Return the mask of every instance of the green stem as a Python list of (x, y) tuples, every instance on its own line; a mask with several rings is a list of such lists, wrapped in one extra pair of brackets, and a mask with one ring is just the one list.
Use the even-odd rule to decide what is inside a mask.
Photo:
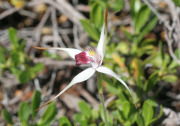
[(103, 114), (105, 122), (104, 121), (105, 125), (106, 126), (108, 126), (107, 115), (105, 106), (104, 101), (103, 91), (102, 78), (102, 74), (98, 72), (97, 73), (97, 82), (98, 90), (100, 98), (102, 109)]

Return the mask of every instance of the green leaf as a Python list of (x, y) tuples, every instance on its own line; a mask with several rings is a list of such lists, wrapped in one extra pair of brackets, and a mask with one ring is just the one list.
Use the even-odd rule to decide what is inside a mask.
[(121, 90), (121, 92), (120, 90), (118, 95), (119, 99), (117, 100), (116, 101), (117, 106), (120, 102), (122, 105), (124, 101), (128, 100), (126, 96), (125, 97), (125, 93)]
[(25, 54), (24, 52), (20, 52), (18, 49), (18, 51), (14, 50), (15, 51), (11, 51), (10, 54), (10, 59), (11, 59), (14, 66), (17, 67), (19, 66), (17, 65), (21, 65), (25, 63), (25, 57), (26, 59)]
[(117, 121), (119, 119), (120, 115), (120, 114), (118, 110), (113, 110), (111, 113), (111, 114)]
[(141, 4), (140, 0), (130, 0), (130, 11), (133, 18), (135, 18), (137, 13), (139, 12), (141, 5)]
[(130, 113), (131, 109), (131, 105), (130, 102), (126, 101), (124, 101), (123, 104), (123, 110), (122, 108), (123, 114), (126, 120), (129, 118)]
[(168, 67), (168, 69), (172, 70), (177, 68), (179, 65), (174, 59)]
[(132, 126), (130, 122), (126, 122), (125, 121), (124, 126)]
[(34, 64), (36, 65), (32, 68), (33, 72), (38, 72), (42, 70), (43, 70), (44, 66), (42, 63), (36, 63), (38, 64)]
[(154, 52), (154, 54), (145, 59), (144, 64), (148, 64), (149, 63), (153, 64), (153, 66), (157, 67), (161, 67), (163, 63), (163, 62), (159, 53)]
[(35, 117), (37, 113), (37, 111), (35, 111), (38, 107), (39, 109), (39, 107), (41, 100), (41, 93), (37, 90), (35, 90), (32, 97), (31, 110), (32, 108), (32, 118), (36, 118)]
[(155, 72), (152, 74), (151, 75), (148, 79), (145, 84), (145, 91), (147, 92), (151, 90), (152, 88), (153, 90), (153, 88), (157, 82), (158, 78), (158, 74), (159, 73)]
[(43, 114), (41, 118), (38, 122), (38, 126), (48, 126), (54, 121), (56, 117), (57, 111), (55, 107), (55, 103), (53, 102), (51, 102), (48, 106), (44, 113)]
[(90, 126), (97, 126), (97, 123), (92, 123), (90, 124), (88, 125)]
[(122, 26), (121, 25), (121, 29), (124, 33), (127, 39), (132, 41), (133, 37), (133, 35), (128, 31), (126, 27)]
[(119, 11), (122, 10), (122, 9), (124, 5), (124, 1), (122, 0), (110, 0), (112, 1), (107, 1), (109, 2), (109, 6), (115, 11)]
[(157, 42), (156, 38), (148, 38), (144, 39), (140, 44), (140, 47), (144, 47), (150, 45), (154, 45), (156, 42), (157, 44)]
[(91, 115), (92, 119), (93, 121), (94, 119), (94, 121), (98, 119), (99, 117), (99, 112), (98, 111), (93, 109), (91, 112), (92, 117)]
[(144, 126), (145, 124), (141, 113), (140, 112), (137, 114), (136, 121), (137, 125), (138, 123), (138, 126)]
[(102, 122), (98, 125), (101, 126), (105, 126), (104, 122)]
[(157, 117), (152, 120), (151, 121), (149, 124), (150, 125), (157, 121), (159, 119), (160, 119), (163, 114), (163, 106), (161, 104), (160, 108), (160, 111)]
[(103, 24), (104, 14), (103, 14), (105, 6), (103, 6), (103, 2), (97, 1), (99, 2), (94, 2), (91, 8), (90, 17), (92, 23), (93, 21), (93, 23), (97, 29), (101, 28), (101, 27)]
[(106, 87), (106, 89), (108, 92), (116, 95), (119, 94), (119, 89), (114, 86), (110, 85), (110, 82)]
[(18, 45), (18, 40), (16, 34), (17, 36), (17, 33), (16, 29), (12, 28), (9, 28), (8, 32), (9, 38), (13, 45), (14, 48), (14, 46), (17, 47)]
[(14, 66), (18, 66), (21, 62), (20, 60), (20, 56), (18, 52), (12, 51), (10, 53), (10, 57)]
[(180, 7), (180, 0), (173, 0), (174, 4), (179, 7)]
[(0, 49), (0, 64), (4, 64), (6, 62), (5, 53), (4, 55), (4, 51), (1, 47)]
[(18, 51), (24, 51), (25, 45), (25, 43), (26, 45), (25, 40), (21, 39), (18, 39), (18, 48), (17, 46)]
[(148, 99), (148, 103), (151, 105), (153, 106), (151, 107), (156, 107), (157, 105), (156, 101), (155, 101), (152, 99)]
[(9, 68), (12, 73), (18, 78), (19, 74), (20, 75), (21, 72), (22, 71), (16, 68), (11, 66), (10, 68)]
[(138, 34), (139, 34), (140, 31), (143, 26), (144, 26), (148, 19), (150, 14), (150, 10), (146, 5), (142, 5), (139, 11), (139, 12), (135, 18), (135, 23), (134, 21), (135, 25), (135, 33)]
[(128, 42), (121, 42), (116, 46), (116, 50), (120, 51), (122, 53), (127, 55), (129, 52), (129, 47), (127, 43)]
[(88, 118), (90, 118), (91, 114), (91, 109), (89, 107), (86, 102), (82, 101), (81, 100), (78, 104), (79, 107), (83, 115), (87, 117)]
[[(174, 60), (172, 60), (171, 64), (167, 67), (171, 70), (175, 69), (180, 65)], [(175, 56), (178, 57), (179, 57), (179, 52), (180, 50), (178, 49), (176, 49), (175, 52)]]
[(145, 35), (149, 33), (155, 26), (156, 25), (158, 20), (157, 17), (155, 17), (151, 18), (151, 19), (147, 25), (141, 30), (141, 35), (140, 33), (136, 40), (138, 42), (139, 42), (143, 39)]
[(87, 121), (89, 120), (86, 120), (85, 116), (79, 113), (77, 115), (76, 113), (73, 117), (74, 121), (79, 124), (79, 122), (81, 126), (88, 126), (88, 122)]
[(148, 100), (144, 102), (143, 107), (143, 112), (142, 112), (145, 123), (145, 126), (148, 126), (151, 121), (152, 120), (154, 115), (154, 111), (152, 106), (148, 101)]
[(2, 116), (7, 123), (11, 125), (13, 125), (13, 123), (10, 113), (5, 109), (3, 109), (2, 114)]
[(143, 47), (142, 47), (138, 49), (137, 53), (138, 57), (140, 57), (145, 54), (149, 54), (149, 55), (154, 53), (155, 49), (156, 48), (152, 45), (148, 45)]
[[(120, 110), (120, 108), (118, 108), (119, 109), (119, 117), (118, 117), (119, 122), (123, 123), (124, 124), (127, 121), (126, 118), (124, 117), (124, 113), (122, 112), (122, 110)], [(122, 109), (124, 109), (122, 108)]]
[(136, 79), (136, 83), (138, 87), (140, 93), (141, 92), (143, 91), (143, 82), (141, 78), (141, 77), (138, 76)]
[(178, 78), (176, 75), (166, 75), (162, 77), (162, 80), (167, 81), (165, 82), (173, 83), (177, 82)]
[(21, 71), (21, 72), (18, 78), (21, 83), (27, 83), (31, 78), (31, 73), (30, 72), (26, 70), (27, 71)]
[(135, 122), (135, 119), (136, 121), (135, 114), (136, 110), (135, 109), (134, 105), (133, 105), (128, 101), (124, 101), (122, 105), (122, 108), (117, 108), (121, 111), (119, 111), (120, 115), (119, 118), (120, 122), (124, 123), (124, 125), (128, 125), (126, 126), (131, 125)]
[(61, 118), (60, 116), (59, 122), (59, 126), (71, 126), (71, 124), (69, 120), (66, 116), (62, 116)]
[(20, 105), (18, 115), (21, 121), (21, 122), (25, 123), (24, 122), (28, 124), (29, 119), (30, 115), (30, 108), (28, 103), (24, 102), (23, 101)]
[(91, 38), (98, 42), (99, 41), (100, 33), (91, 25), (90, 21), (85, 19), (81, 19), (80, 21), (84, 29), (88, 34)]

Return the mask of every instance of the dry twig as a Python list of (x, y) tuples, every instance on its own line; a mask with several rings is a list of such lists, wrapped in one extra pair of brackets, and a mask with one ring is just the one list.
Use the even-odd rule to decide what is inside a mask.
[(65, 47), (64, 43), (62, 41), (61, 37), (59, 36), (57, 23), (56, 18), (56, 11), (52, 6), (51, 9), (51, 20), (53, 28), (53, 31), (54, 45), (52, 46), (57, 47), (58, 47), (58, 42), (61, 47)]
[[(170, 14), (170, 17), (172, 18), (168, 19), (164, 18), (164, 16), (155, 9), (148, 0), (143, 0), (147, 5), (153, 12), (164, 25), (165, 33), (165, 37), (167, 41), (169, 52), (172, 58), (180, 65), (180, 25), (179, 14), (180, 14), (177, 7), (174, 4), (172, 0), (166, 0), (162, 1), (165, 2), (168, 7), (169, 8), (167, 8)], [(178, 49), (179, 51), (179, 56), (177, 56), (175, 55), (175, 51), (173, 50)]]

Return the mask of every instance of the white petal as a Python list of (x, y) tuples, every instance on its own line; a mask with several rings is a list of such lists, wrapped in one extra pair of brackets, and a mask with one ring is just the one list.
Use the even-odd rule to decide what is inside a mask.
[(84, 81), (88, 79), (95, 73), (95, 69), (91, 67), (92, 68), (89, 68), (83, 71), (74, 77), (72, 81), (70, 82), (68, 86), (67, 86), (58, 94), (53, 98), (44, 104), (36, 110), (36, 111), (43, 107), (58, 97), (62, 94), (72, 86), (76, 84)]
[(75, 55), (76, 55), (82, 52), (81, 50), (70, 48), (51, 48), (51, 49), (64, 51), (68, 53), (73, 59), (75, 59)]
[(91, 77), (95, 72), (95, 69), (93, 68), (87, 68), (87, 69), (83, 71), (74, 77), (72, 81), (70, 82), (68, 86), (65, 87), (55, 98), (59, 96), (72, 86), (75, 84), (85, 81)]
[(105, 25), (104, 23), (101, 31), (101, 33), (100, 38), (98, 43), (97, 50), (98, 53), (103, 59), (104, 55), (103, 49), (104, 47), (105, 33), (104, 28), (105, 30)]
[(119, 77), (110, 69), (106, 67), (102, 66), (100, 68), (99, 66), (96, 70), (99, 72), (112, 76), (122, 83), (128, 90), (130, 93), (133, 99), (134, 102), (134, 99), (131, 91), (123, 80)]
[(40, 47), (32, 46), (35, 48), (45, 50), (50, 50), (48, 49), (57, 50), (64, 51), (68, 53), (73, 59), (75, 59), (75, 55), (76, 55), (82, 52), (81, 50), (70, 48), (53, 48), (55, 47), (51, 48), (45, 48), (47, 47), (43, 48), (45, 47)]

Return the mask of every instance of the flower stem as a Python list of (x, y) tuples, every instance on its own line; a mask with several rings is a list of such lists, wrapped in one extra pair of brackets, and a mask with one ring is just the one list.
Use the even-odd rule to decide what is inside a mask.
[(104, 118), (105, 123), (104, 121), (105, 125), (106, 126), (108, 126), (107, 115), (105, 106), (104, 101), (103, 91), (102, 80), (102, 74), (98, 72), (97, 73), (97, 82), (98, 90), (100, 98), (102, 109), (103, 114)]

